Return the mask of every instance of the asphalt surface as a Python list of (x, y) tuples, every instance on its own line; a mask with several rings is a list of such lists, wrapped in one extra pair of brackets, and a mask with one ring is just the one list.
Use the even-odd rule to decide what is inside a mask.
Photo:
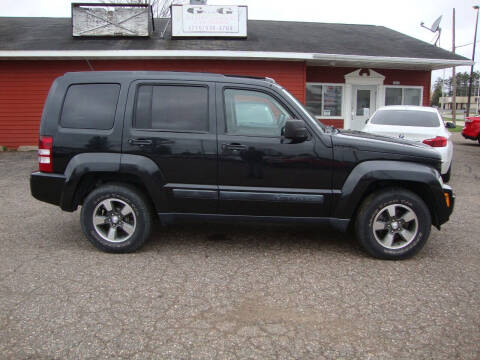
[(192, 359), (293, 359), (480, 359), (480, 145), (455, 134), (455, 150), (452, 182), (458, 198), (452, 219), (439, 231), (434, 228), (426, 247), (413, 259), (396, 262), (375, 260), (362, 252), (350, 235), (312, 227), (243, 225), (177, 225), (166, 228), (158, 227), (145, 247), (135, 254), (116, 255), (99, 252), (82, 235), (78, 213), (65, 213), (58, 208), (35, 200), (29, 195), (28, 174), (36, 168), (36, 153), (0, 153), (0, 359), (153, 358)]

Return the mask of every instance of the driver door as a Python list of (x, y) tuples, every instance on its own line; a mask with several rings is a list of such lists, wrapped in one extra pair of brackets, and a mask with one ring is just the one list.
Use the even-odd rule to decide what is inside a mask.
[[(219, 165), (218, 180), (220, 193), (219, 214), (309, 217), (327, 216), (327, 202), (324, 197), (326, 189), (330, 188), (330, 170), (317, 154), (315, 140), (311, 135), (304, 142), (296, 143), (282, 139), (281, 133), (286, 121), (296, 117), (293, 109), (276, 93), (267, 89), (250, 86), (242, 86), (217, 83), (217, 120)], [(325, 148), (325, 156), (330, 153)]]

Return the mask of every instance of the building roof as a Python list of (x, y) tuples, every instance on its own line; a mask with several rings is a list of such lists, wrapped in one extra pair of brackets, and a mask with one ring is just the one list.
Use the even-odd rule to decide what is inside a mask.
[[(171, 39), (171, 27), (165, 19), (155, 19), (155, 32), (148, 38), (72, 38), (71, 18), (50, 18), (0, 17), (0, 58), (196, 58), (237, 58), (304, 60), (313, 65), (348, 66), (433, 69), (472, 64), (470, 60), (440, 48), (382, 26), (278, 21), (248, 20), (248, 39), (203, 38), (199, 39)], [(165, 35), (160, 36), (165, 28)]]

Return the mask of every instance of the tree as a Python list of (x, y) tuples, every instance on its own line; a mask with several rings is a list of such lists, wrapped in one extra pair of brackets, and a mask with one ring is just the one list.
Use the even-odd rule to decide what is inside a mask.
[[(469, 84), (470, 74), (466, 72), (456, 74), (457, 89), (456, 96), (467, 96)], [(445, 96), (453, 96), (452, 81), (451, 75), (449, 78), (443, 79), (437, 79), (434, 84), (432, 90), (432, 102), (433, 100), (433, 93), (437, 88), (438, 82), (441, 81), (443, 87), (443, 91)], [(476, 95), (478, 92), (480, 80), (480, 72), (473, 72), (472, 89), (472, 95)]]
[(430, 105), (440, 107), (440, 97), (442, 96), (443, 80), (444, 79), (438, 78), (437, 79), (434, 85), (434, 89), (432, 94), (431, 103)]

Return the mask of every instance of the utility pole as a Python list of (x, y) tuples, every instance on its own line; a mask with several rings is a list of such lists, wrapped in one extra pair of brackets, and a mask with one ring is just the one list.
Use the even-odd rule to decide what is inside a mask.
[(473, 49), (472, 60), (471, 71), (470, 75), (468, 93), (467, 103), (466, 116), (467, 118), (470, 114), (470, 103), (472, 88), (473, 73), (474, 65), (475, 53), (476, 45), (477, 29), (479, 13), (479, 6), (478, 7), (477, 5), (472, 7), (476, 10), (476, 18), (475, 27), (474, 38)]
[[(455, 126), (456, 126), (456, 68), (457, 67), (453, 66), (452, 71), (452, 121)], [(455, 8), (453, 8), (452, 21), (452, 27), (453, 25), (452, 32), (453, 36), (452, 37), (452, 51), (454, 55), (455, 53)]]

